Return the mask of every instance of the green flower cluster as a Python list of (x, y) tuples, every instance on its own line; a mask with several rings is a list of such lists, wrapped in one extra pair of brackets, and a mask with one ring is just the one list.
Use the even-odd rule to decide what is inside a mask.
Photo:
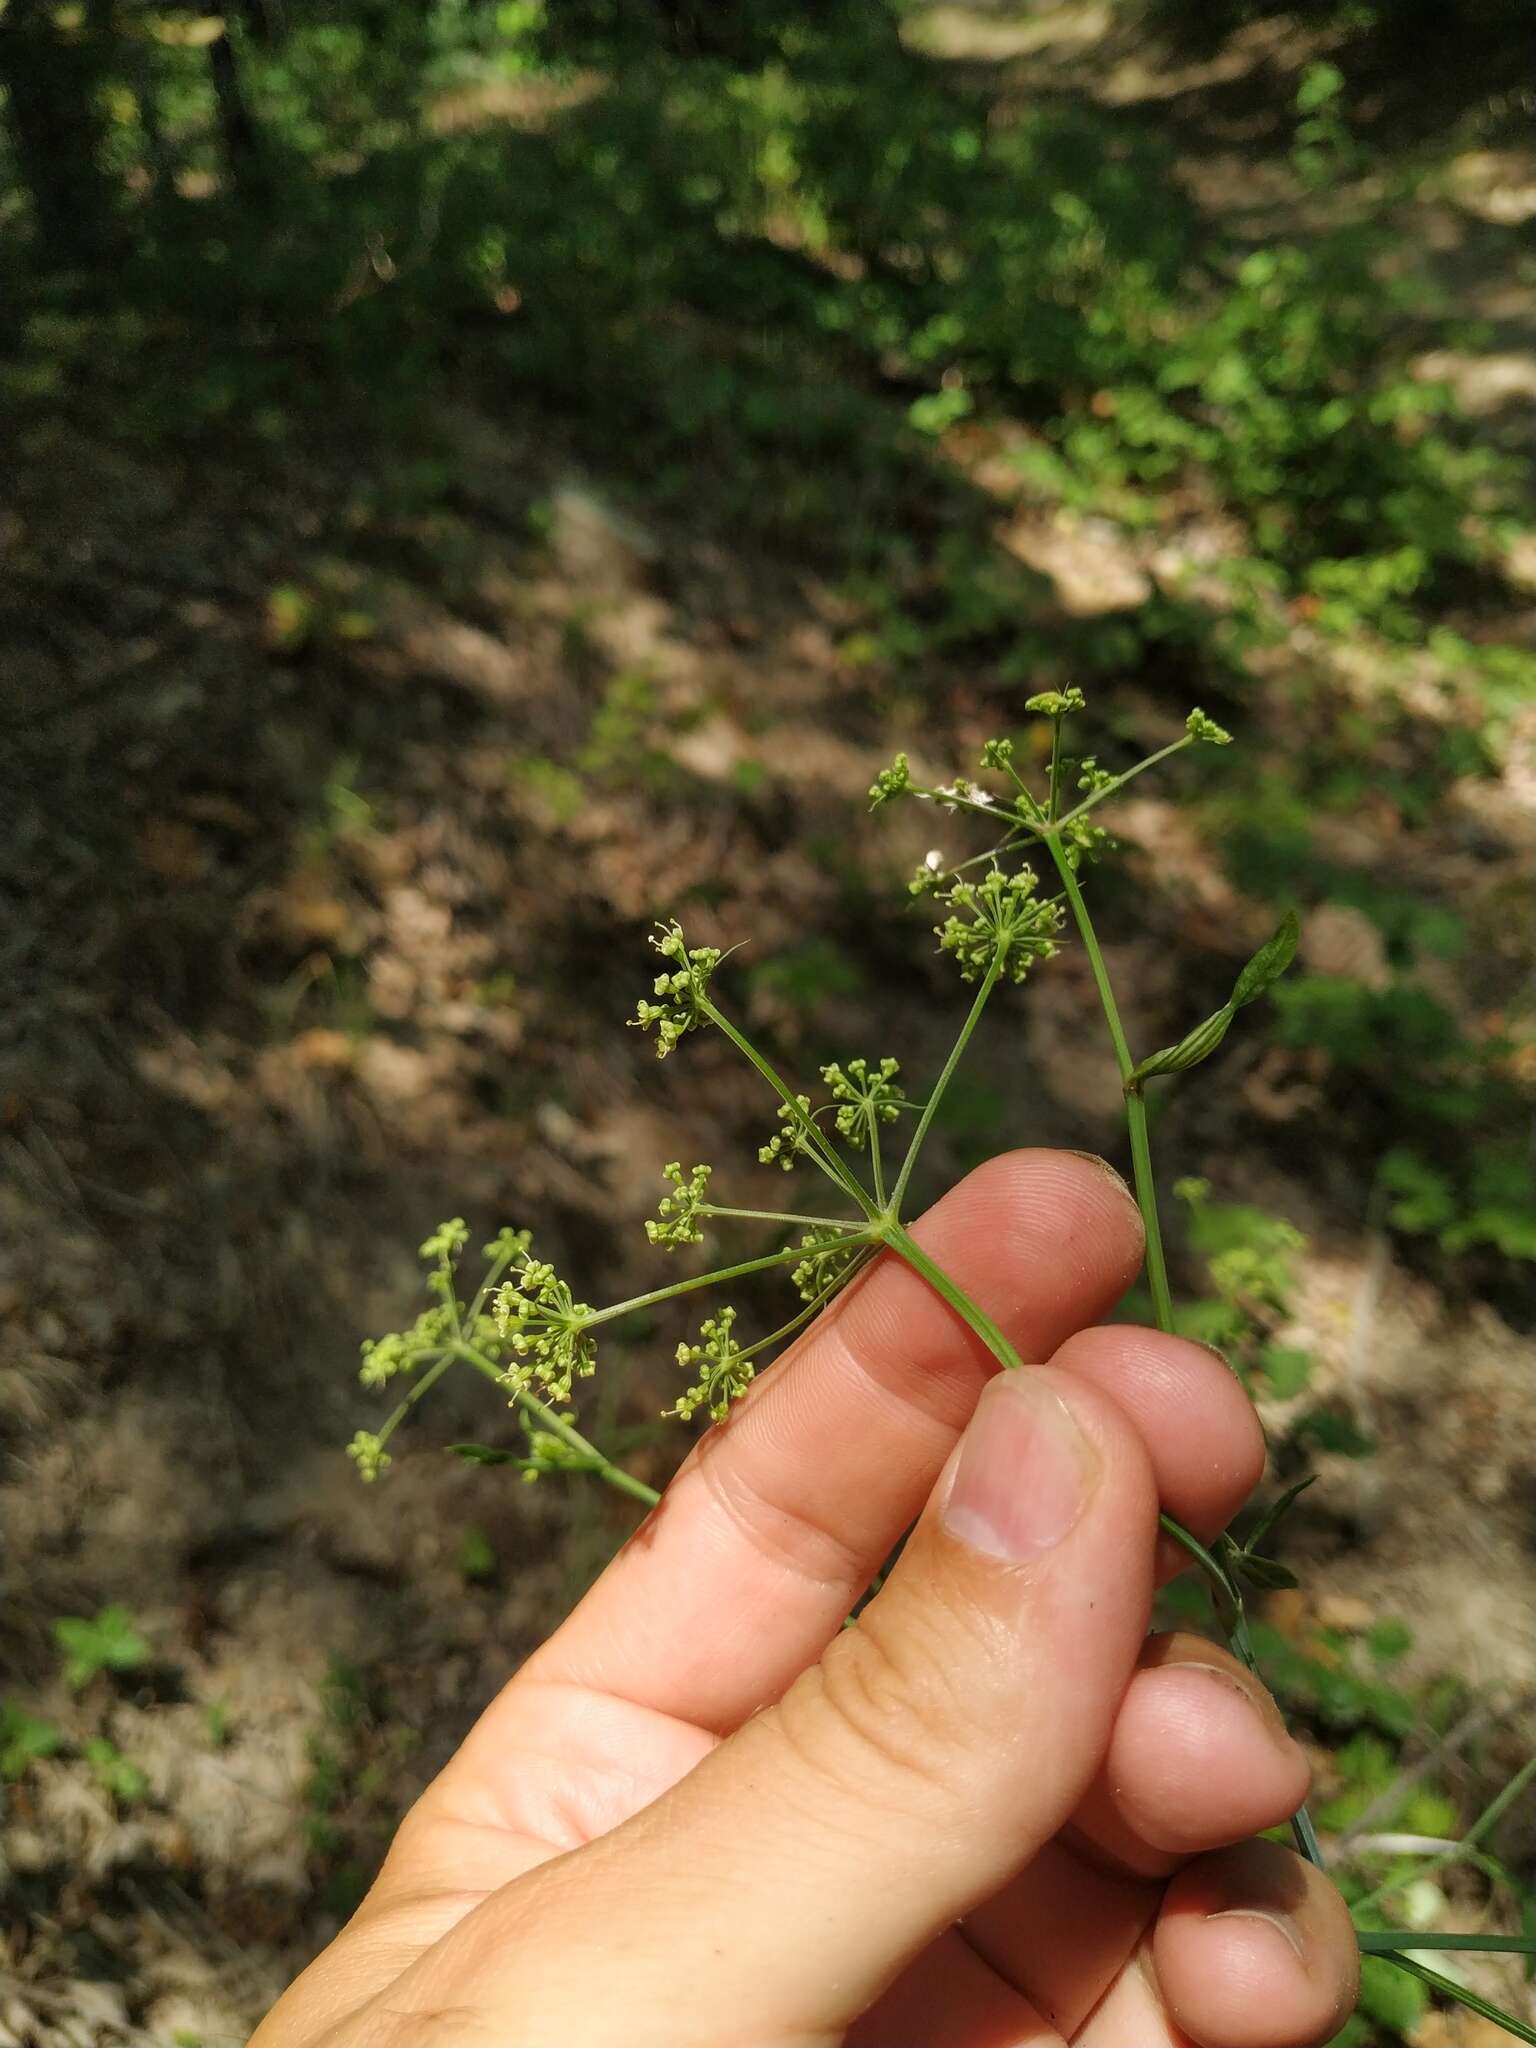
[(347, 1446), (347, 1454), (356, 1464), (360, 1478), (370, 1483), (378, 1479), (393, 1461), (383, 1446), (383, 1441), (377, 1433), (359, 1429)]
[[(362, 1363), (359, 1376), (362, 1385), (372, 1388), (382, 1387), (399, 1374), (408, 1373), (439, 1351), (453, 1337), (453, 1314), (447, 1302), (424, 1310), (408, 1330), (388, 1334), (376, 1340), (365, 1340), (361, 1346)], [(434, 1274), (428, 1284), (435, 1283), (441, 1276)]]
[(591, 1377), (596, 1365), (595, 1345), (590, 1333), (591, 1307), (575, 1301), (570, 1290), (547, 1261), (535, 1260), (524, 1251), (517, 1274), (503, 1282), (493, 1297), (495, 1323), (498, 1335), (512, 1353), (514, 1361), (506, 1367), (505, 1380), (512, 1392), (534, 1390), (543, 1398), (559, 1403), (569, 1399), (575, 1379)]
[(642, 1029), (655, 1028), (657, 1057), (662, 1059), (677, 1046), (681, 1038), (707, 1021), (704, 1005), (710, 978), (723, 957), (718, 949), (706, 947), (690, 948), (676, 922), (659, 926), (650, 943), (673, 966), (654, 977), (653, 1000), (641, 999), (632, 1023)]
[(712, 1169), (708, 1164), (695, 1165), (686, 1177), (679, 1162), (671, 1162), (662, 1171), (675, 1192), (663, 1196), (659, 1204), (657, 1218), (646, 1221), (645, 1230), (650, 1243), (670, 1249), (702, 1241), (703, 1233), (698, 1221), (698, 1213), (706, 1198)]
[(1024, 708), (1028, 712), (1057, 720), (1084, 709), (1086, 701), (1082, 690), (1073, 684), (1062, 691), (1054, 690), (1038, 693), (1027, 699)]
[(956, 881), (944, 897), (952, 912), (944, 924), (935, 928), (941, 949), (955, 956), (963, 980), (975, 983), (995, 967), (1015, 983), (1021, 983), (1035, 962), (1053, 957), (1057, 951), (1056, 936), (1062, 926), (1062, 911), (1056, 900), (1037, 896), (1038, 879), (1033, 870), (1025, 865), (1010, 873), (993, 866), (980, 882)]
[(787, 1102), (779, 1105), (777, 1113), (785, 1128), (773, 1136), (759, 1148), (757, 1157), (762, 1164), (777, 1164), (786, 1172), (791, 1171), (799, 1159), (811, 1150), (809, 1135), (801, 1118), (809, 1118), (811, 1114), (810, 1097), (800, 1094), (795, 1098), (802, 1116), (798, 1118)]
[(676, 1358), (678, 1366), (694, 1373), (694, 1380), (668, 1413), (687, 1420), (704, 1407), (714, 1422), (723, 1422), (733, 1402), (740, 1397), (754, 1376), (753, 1362), (732, 1335), (738, 1311), (726, 1305), (701, 1324), (699, 1343), (678, 1343)]
[(897, 754), (891, 766), (879, 772), (869, 790), (870, 808), (877, 808), (910, 790), (912, 785), (908, 756), (904, 752)]
[(801, 1249), (807, 1255), (791, 1270), (791, 1280), (805, 1303), (818, 1303), (839, 1290), (870, 1255), (869, 1244), (862, 1239), (850, 1244), (851, 1233), (813, 1232), (801, 1238)]
[(834, 1119), (837, 1132), (848, 1141), (864, 1144), (879, 1124), (895, 1122), (907, 1102), (896, 1080), (900, 1070), (898, 1061), (888, 1055), (873, 1067), (862, 1057), (850, 1059), (845, 1065), (835, 1062), (822, 1066), (821, 1074), (837, 1106)]
[(1190, 737), (1198, 741), (1224, 746), (1232, 743), (1232, 734), (1197, 707), (1190, 711), (1186, 720), (1186, 731)]

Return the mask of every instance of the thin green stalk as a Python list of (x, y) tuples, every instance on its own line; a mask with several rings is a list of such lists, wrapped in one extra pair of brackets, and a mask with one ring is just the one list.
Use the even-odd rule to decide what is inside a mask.
[(745, 1358), (755, 1357), (761, 1352), (781, 1345), (816, 1317), (846, 1283), (841, 1278), (832, 1282), (783, 1326), (745, 1347), (740, 1355)]
[(1173, 1333), (1173, 1306), (1162, 1239), (1145, 1098), (1129, 1085), (1135, 1066), (1098, 939), (1078, 879), (1059, 835), (1052, 831), (1044, 840), (1061, 878), (1065, 894), (1094, 977), (1126, 1097), (1126, 1115), (1132, 1155), (1136, 1197), (1144, 1222), (1146, 1271), (1158, 1327), (1166, 1333)]
[(1021, 1368), (1024, 1362), (1001, 1330), (949, 1277), (923, 1250), (899, 1223), (889, 1225), (887, 1241), (892, 1250), (919, 1273), (947, 1304), (982, 1340), (1004, 1367)]
[(386, 1444), (405, 1419), (414, 1405), (421, 1400), (442, 1377), (453, 1361), (452, 1353), (445, 1353), (420, 1375), (409, 1391), (381, 1426), (378, 1435), (380, 1447)]
[[(1503, 2029), (1517, 2040), (1536, 2048), (1536, 2029), (1492, 2004), (1468, 1988), (1420, 1963), (1401, 1949), (1375, 1952), (1394, 1966), (1415, 1977), (1435, 1991)], [(1402, 1938), (1409, 1947), (1419, 1946), (1419, 1938), (1409, 1935)]]
[(886, 1203), (884, 1184), (882, 1149), (878, 1118), (871, 1109), (868, 1113), (868, 1134), (871, 1169), (871, 1188), (877, 1208), (884, 1210)]
[(1002, 972), (1003, 962), (999, 957), (989, 968), (938, 1078), (926, 1102), (891, 1193), (888, 1209), (892, 1217), (899, 1217), (903, 1200), (920, 1151), (939, 1106)]
[(1158, 1211), (1146, 1099), (1138, 1088), (1126, 1095), (1126, 1114), (1136, 1192), (1144, 1223), (1146, 1272), (1158, 1329), (1171, 1334), (1174, 1329), (1174, 1310)]
[[(548, 1432), (588, 1463), (587, 1468), (612, 1488), (650, 1507), (656, 1506), (661, 1497), (657, 1491), (614, 1464), (572, 1425), (529, 1391), (517, 1388), (514, 1393), (515, 1401)], [(448, 1358), (459, 1358), (507, 1391), (505, 1372), (471, 1345), (459, 1341), (449, 1348)]]
[(827, 1217), (813, 1214), (759, 1210), (700, 1204), (695, 1213), (701, 1216), (759, 1221), (856, 1231), (864, 1229), (866, 1224), (855, 1219)]
[(1467, 1857), (1487, 1836), (1536, 1777), (1536, 1756), (1532, 1756), (1480, 1813), (1462, 1838), (1449, 1849), (1415, 1866), (1411, 1873), (1385, 1879), (1355, 1905), (1356, 1914), (1365, 1912), (1408, 1883), (1414, 1883)]
[(757, 1049), (711, 1001), (701, 997), (700, 1008), (760, 1073), (777, 1095), (808, 1142), (808, 1153), (824, 1173), (852, 1197), (872, 1220), (879, 1213), (865, 1189), (849, 1171), (788, 1085)]
[[(634, 1311), (640, 1310), (697, 1290), (802, 1261), (806, 1255), (801, 1247), (789, 1247), (776, 1253), (690, 1277), (592, 1312), (582, 1319), (582, 1328), (596, 1327)], [(868, 1242), (874, 1242), (873, 1233), (861, 1232), (857, 1236)]]
[(506, 1251), (497, 1255), (488, 1266), (469, 1308), (464, 1325), (470, 1332), (474, 1331), (478, 1319), (491, 1292), (516, 1257), (516, 1252)]
[(942, 790), (913, 785), (911, 793), (918, 798), (929, 801), (937, 807), (966, 811), (989, 820), (995, 825), (1002, 824), (1011, 828), (1015, 822), (1015, 814), (993, 802), (981, 802)]
[[(1174, 1334), (1174, 1309), (1162, 1236), (1145, 1098), (1132, 1082), (1135, 1064), (1103, 955), (1082, 890), (1057, 826), (1042, 836), (1060, 877), (1095, 982), (1125, 1094), (1136, 1201), (1142, 1217), (1145, 1245), (1145, 1266), (1157, 1327), (1166, 1334)], [(1233, 1653), (1250, 1669), (1257, 1669), (1241, 1589), (1209, 1550), (1171, 1518), (1164, 1516), (1163, 1527), (1199, 1561), (1215, 1587), (1223, 1610), (1224, 1630)], [(1292, 1818), (1292, 1831), (1299, 1853), (1320, 1869), (1324, 1860), (1311, 1817), (1304, 1804)], [(1187, 742), (1180, 740), (1151, 760), (1164, 758)]]
[(1536, 1940), (1530, 1936), (1423, 1933), (1401, 1929), (1383, 1930), (1357, 1930), (1357, 1940), (1362, 1954), (1383, 1954), (1406, 1949), (1410, 1950), (1512, 1954), (1526, 1956), (1536, 1953)]
[(1116, 797), (1130, 781), (1194, 743), (1191, 735), (1185, 735), (1131, 767), (1102, 788), (1094, 791), (1060, 818), (1048, 824), (1035, 825), (1025, 818), (1018, 820), (1025, 829), (1034, 832), (1037, 837), (1046, 838), (1077, 822), (1099, 805)]

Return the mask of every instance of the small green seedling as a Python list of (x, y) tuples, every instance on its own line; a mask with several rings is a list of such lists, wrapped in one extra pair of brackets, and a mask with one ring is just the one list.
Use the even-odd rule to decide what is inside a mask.
[(129, 1612), (120, 1605), (109, 1605), (101, 1609), (94, 1618), (60, 1617), (51, 1625), (55, 1642), (64, 1655), (62, 1674), (71, 1691), (82, 1691), (101, 1671), (126, 1672), (142, 1668), (151, 1658), (151, 1647), (136, 1627)]
[(24, 1777), (33, 1763), (56, 1754), (65, 1741), (62, 1732), (52, 1724), (25, 1711), (11, 1702), (0, 1702), (0, 1781), (15, 1783)]
[[(532, 1483), (550, 1473), (590, 1475), (649, 1507), (660, 1496), (582, 1433), (574, 1405), (579, 1387), (596, 1375), (603, 1331), (638, 1310), (780, 1270), (798, 1301), (777, 1329), (749, 1336), (734, 1304), (717, 1303), (675, 1355), (686, 1382), (667, 1413), (724, 1424), (765, 1358), (815, 1317), (877, 1255), (895, 1255), (919, 1274), (1008, 1370), (1023, 1363), (1000, 1328), (915, 1241), (905, 1220), (913, 1175), (931, 1127), (989, 1005), (1076, 939), (1089, 962), (1122, 1088), (1135, 1189), (1146, 1235), (1146, 1279), (1159, 1329), (1179, 1329), (1165, 1257), (1151, 1149), (1147, 1093), (1197, 1068), (1218, 1050), (1243, 1009), (1264, 997), (1293, 961), (1300, 932), (1291, 912), (1238, 973), (1226, 1001), (1168, 1046), (1140, 1056), (1131, 1048), (1083, 887), (1108, 836), (1095, 814), (1139, 776), (1191, 747), (1228, 745), (1231, 735), (1199, 708), (1190, 712), (1180, 736), (1120, 773), (1067, 753), (1068, 724), (1085, 702), (1073, 686), (1031, 697), (1026, 708), (1045, 722), (1042, 782), (1033, 788), (1019, 772), (1012, 739), (990, 739), (980, 752), (981, 780), (924, 786), (902, 754), (872, 784), (873, 807), (908, 801), (981, 835), (982, 849), (955, 859), (935, 848), (912, 877), (908, 893), (938, 906), (937, 943), (973, 996), (948, 1055), (927, 1095), (910, 1095), (894, 1055), (856, 1056), (822, 1065), (817, 1098), (787, 1081), (735, 1021), (718, 986), (727, 955), (689, 941), (678, 922), (662, 923), (652, 938), (659, 969), (633, 1020), (666, 1059), (697, 1031), (718, 1031), (759, 1075), (775, 1109), (756, 1156), (775, 1175), (820, 1176), (818, 1207), (733, 1208), (713, 1200), (713, 1167), (676, 1161), (662, 1168), (664, 1192), (646, 1234), (663, 1254), (698, 1244), (725, 1228), (772, 1234), (776, 1247), (606, 1306), (588, 1304), (535, 1248), (529, 1230), (505, 1228), (485, 1249), (486, 1266), (472, 1295), (462, 1299), (457, 1272), (470, 1235), (462, 1217), (446, 1221), (422, 1244), (430, 1303), (411, 1327), (364, 1343), (361, 1380), (372, 1389), (409, 1377), (411, 1388), (378, 1430), (359, 1430), (348, 1449), (364, 1480), (376, 1480), (391, 1464), (390, 1441), (424, 1396), (457, 1364), (485, 1377), (519, 1414), (525, 1442), (520, 1452), (457, 1444), (458, 1454), (485, 1464), (510, 1464)], [(1288, 1570), (1260, 1548), (1302, 1488), (1296, 1485), (1270, 1510), (1244, 1545), (1225, 1534), (1208, 1547), (1166, 1515), (1162, 1524), (1204, 1574), (1233, 1653), (1255, 1666), (1246, 1591), (1292, 1583)], [(1427, 1984), (1536, 2044), (1536, 2033), (1424, 1966), (1420, 1950), (1464, 1943), (1364, 1927), (1360, 1945), (1414, 1980), (1407, 2003)], [(1245, 1285), (1280, 1277), (1289, 1240), (1246, 1253)], [(1292, 1822), (1298, 1850), (1320, 1865), (1318, 1840), (1304, 1808)], [(904, 1119), (911, 1131), (897, 1161), (888, 1148)]]

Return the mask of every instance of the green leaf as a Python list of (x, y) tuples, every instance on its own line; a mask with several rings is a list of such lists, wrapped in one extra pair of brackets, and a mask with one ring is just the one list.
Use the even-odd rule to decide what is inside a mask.
[(444, 1447), (446, 1452), (467, 1462), (486, 1467), (500, 1466), (523, 1463), (522, 1453), (472, 1442), (451, 1443)]
[(1367, 1634), (1367, 1644), (1371, 1655), (1376, 1662), (1385, 1665), (1398, 1661), (1412, 1646), (1413, 1638), (1411, 1631), (1401, 1619), (1388, 1618), (1374, 1623)]
[(107, 1738), (95, 1737), (85, 1741), (81, 1752), (102, 1785), (114, 1799), (124, 1804), (133, 1804), (143, 1799), (149, 1791), (149, 1782), (144, 1772), (127, 1758)]
[(1520, 2019), (1498, 2008), (1466, 1986), (1430, 1969), (1408, 1951), (1414, 1936), (1404, 1935), (1404, 1950), (1382, 1955), (1381, 1959), (1397, 1970), (1408, 1974), (1441, 1995), (1500, 2027), (1519, 2041), (1536, 2046), (1536, 2030)]
[(51, 1625), (55, 1642), (65, 1654), (63, 1677), (71, 1690), (81, 1691), (100, 1670), (128, 1671), (140, 1668), (151, 1659), (150, 1645), (139, 1632), (126, 1608), (114, 1604), (101, 1609), (93, 1620), (82, 1617), (60, 1617)]
[(1350, 1418), (1334, 1410), (1319, 1407), (1301, 1419), (1294, 1431), (1296, 1440), (1314, 1443), (1319, 1449), (1353, 1458), (1371, 1456), (1377, 1448), (1375, 1440), (1362, 1432)]
[(1279, 1523), (1301, 1495), (1315, 1483), (1317, 1474), (1308, 1474), (1290, 1486), (1263, 1513), (1247, 1539), (1245, 1548), (1251, 1550), (1257, 1547)]
[(1320, 61), (1309, 65), (1304, 74), (1296, 95), (1296, 111), (1303, 115), (1313, 114), (1328, 105), (1342, 93), (1346, 83), (1343, 72), (1331, 62)]
[(1209, 1057), (1223, 1041), (1239, 1009), (1260, 998), (1286, 970), (1295, 956), (1301, 931), (1295, 912), (1288, 912), (1274, 934), (1248, 962), (1237, 977), (1230, 1000), (1175, 1044), (1150, 1056), (1133, 1070), (1127, 1085), (1133, 1089), (1149, 1078), (1185, 1071)]
[(0, 1702), (0, 1779), (12, 1783), (23, 1777), (32, 1763), (56, 1753), (64, 1741), (61, 1732), (51, 1724), (31, 1715), (13, 1704)]
[(1269, 1395), (1278, 1400), (1289, 1400), (1304, 1390), (1310, 1379), (1313, 1361), (1309, 1353), (1300, 1349), (1277, 1346), (1266, 1346), (1259, 1355), (1258, 1365), (1267, 1383)]
[[(1377, 1956), (1362, 1957), (1359, 2006), (1361, 2010), (1380, 2025), (1402, 2035), (1410, 2034), (1428, 2008), (1428, 1998), (1422, 1984)], [(1404, 1946), (1411, 1944), (1412, 1936), (1404, 1936)]]
[(1130, 1077), (1130, 1084), (1134, 1085), (1158, 1076), (1185, 1071), (1209, 1057), (1221, 1044), (1236, 1014), (1234, 1006), (1229, 1002), (1197, 1026), (1179, 1042), (1152, 1055), (1137, 1066)]
[(1242, 1577), (1251, 1584), (1265, 1590), (1293, 1589), (1301, 1583), (1292, 1570), (1277, 1561), (1245, 1551), (1240, 1556), (1236, 1565)]
[(1283, 975), (1294, 959), (1299, 943), (1300, 932), (1299, 921), (1294, 911), (1288, 911), (1273, 936), (1254, 955), (1240, 973), (1234, 986), (1230, 1002), (1232, 1009), (1239, 1009), (1258, 999)]
[(485, 1530), (475, 1525), (465, 1527), (459, 1542), (456, 1561), (460, 1574), (467, 1582), (476, 1583), (491, 1580), (496, 1576), (498, 1562), (496, 1550)]

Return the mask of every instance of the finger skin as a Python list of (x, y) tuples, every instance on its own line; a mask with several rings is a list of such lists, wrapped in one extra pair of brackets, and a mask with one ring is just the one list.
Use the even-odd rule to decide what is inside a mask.
[(1290, 1851), (1268, 1842), (1255, 1841), (1195, 1860), (1170, 1885), (1151, 1946), (1155, 1975), (1166, 2010), (1200, 2048), (1312, 2048), (1331, 2039), (1353, 2008), (1358, 1992), (1358, 1951), (1347, 1907), (1328, 1879)]
[(1180, 1633), (1149, 1638), (1116, 1718), (1105, 1761), (1067, 1830), (1031, 1865), (968, 1918), (966, 1936), (1008, 1984), (1025, 1995), (1069, 2038), (1097, 2008), (1154, 1922), (1166, 1876), (1195, 1852), (1231, 1845), (1257, 1828), (1286, 1820), (1304, 1796), (1308, 1776), (1305, 1756), (1285, 1733), (1277, 1708), (1257, 1680), (1220, 1648), (1194, 1635)]
[(1164, 1877), (1192, 1854), (1226, 1847), (1288, 1819), (1305, 1800), (1311, 1783), (1306, 1752), (1292, 1739), (1268, 1690), (1228, 1652), (1196, 1635), (1180, 1632), (1149, 1638), (1115, 1724), (1104, 1766), (1074, 1817), (1071, 1834), (1092, 1856), (1138, 1876)]
[(1144, 1945), (1126, 1964), (1073, 2038), (1073, 2048), (1193, 2048), (1189, 2036), (1176, 2027), (1164, 2008), (1152, 1972), (1149, 1953)]
[[(662, 1799), (590, 1847), (547, 1864), (481, 1905), (388, 1990), (391, 2027), (449, 2004), (518, 2013), (520, 2040), (555, 2041), (575, 1983), (583, 1987), (584, 2048), (716, 2048), (751, 2014), (755, 2039), (831, 2048), (928, 1942), (991, 1894), (1060, 1829), (1098, 1766), (1142, 1640), (1151, 1594), (1157, 1499), (1141, 1441), (1112, 1403), (1068, 1376), (1043, 1369), (990, 1390), (987, 1403), (1065, 1408), (1090, 1446), (1081, 1511), (1044, 1553), (1013, 1563), (953, 1534), (957, 1458), (882, 1594), (776, 1706), (753, 1718)], [(1020, 1460), (1020, 1491), (1035, 1503), (1051, 1485), (1044, 1455)]]
[(1065, 2037), (1072, 2040), (1154, 1922), (1162, 1887), (1087, 1862), (1060, 1839), (1051, 1843), (1007, 1884), (966, 1918), (966, 1937), (1003, 1980), (1026, 1996)]
[[(727, 1424), (705, 1436), (652, 1515), (569, 1621), (526, 1667), (531, 1677), (593, 1686), (724, 1733), (779, 1695), (831, 1637), (922, 1503), (997, 1362), (918, 1275), (886, 1253), (755, 1386)], [(1102, 1164), (1073, 1154), (1024, 1150), (989, 1161), (943, 1199), (913, 1230), (926, 1251), (999, 1323), (1026, 1360), (1046, 1360), (1071, 1332), (1101, 1316), (1133, 1279), (1143, 1250), (1139, 1215), (1123, 1183)]]
[[(1111, 1396), (1137, 1427), (1148, 1447), (1164, 1510), (1207, 1542), (1227, 1526), (1262, 1478), (1266, 1454), (1262, 1429), (1250, 1399), (1224, 1359), (1204, 1345), (1134, 1325), (1083, 1328), (1066, 1339), (1050, 1362), (1081, 1377)], [(1161, 1576), (1171, 1577), (1189, 1568), (1189, 1556), (1180, 1546), (1165, 1537), (1159, 1559)]]
[(932, 1944), (903, 1974), (898, 1982), (848, 2033), (845, 2048), (996, 2048), (1064, 2048), (1063, 2038), (1017, 1993), (1004, 1984), (958, 1932), (951, 1931)]

